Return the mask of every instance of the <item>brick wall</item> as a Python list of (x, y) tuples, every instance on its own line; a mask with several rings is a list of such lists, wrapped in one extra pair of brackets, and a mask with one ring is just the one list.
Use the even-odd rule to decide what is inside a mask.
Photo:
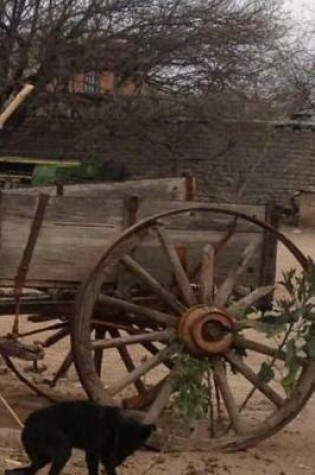
[(214, 200), (227, 201), (241, 201), (251, 203), (260, 203), (273, 201), (285, 204), (296, 190), (315, 188), (315, 128), (284, 126), (278, 126), (264, 122), (199, 122), (186, 120), (168, 121), (148, 121), (142, 120), (130, 122), (119, 120), (95, 124), (90, 122), (84, 124), (77, 121), (50, 121), (43, 119), (29, 119), (18, 131), (14, 133), (7, 132), (0, 154), (5, 154), (65, 159), (90, 159), (109, 160), (125, 167), (127, 177), (161, 177), (179, 175), (188, 170), (196, 176), (199, 193)]

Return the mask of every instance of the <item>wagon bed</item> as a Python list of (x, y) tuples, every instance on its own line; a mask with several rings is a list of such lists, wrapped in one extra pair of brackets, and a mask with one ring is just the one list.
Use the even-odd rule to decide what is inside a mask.
[[(40, 192), (51, 194), (41, 217), (40, 231), (34, 243), (25, 277), (24, 287), (42, 289), (75, 289), (86, 277), (107, 245), (127, 227), (162, 211), (166, 212), (173, 209), (183, 209), (187, 207), (187, 179), (136, 180), (117, 184), (69, 185), (62, 196), (54, 196), (57, 187), (30, 188), (1, 193), (0, 248), (0, 287), (14, 287), (34, 220)], [(235, 257), (239, 255), (248, 239), (248, 235), (257, 235), (260, 243), (244, 274), (243, 283), (247, 283), (254, 287), (260, 285), (270, 285), (274, 284), (277, 239), (265, 230), (259, 229), (252, 223), (238, 223), (237, 228), (218, 267), (219, 274), (224, 275)], [(192, 214), (185, 217), (185, 221), (178, 219), (172, 222), (172, 235), (179, 249), (185, 250), (189, 257), (187, 264), (189, 271), (193, 270), (194, 256), (206, 241), (216, 241), (232, 223), (233, 217), (224, 215), (214, 218), (209, 222), (204, 218), (200, 220)], [(271, 206), (229, 204), (229, 210), (241, 212), (276, 226), (278, 218)], [(154, 270), (162, 281), (169, 280), (170, 276), (168, 270), (161, 263), (161, 254), (152, 254), (152, 246), (148, 244), (145, 255), (140, 256), (143, 264)], [(7, 302), (0, 301), (0, 313), (8, 313)], [(211, 203), (214, 207), (223, 209), (227, 206)], [(193, 201), (194, 207), (205, 203)]]

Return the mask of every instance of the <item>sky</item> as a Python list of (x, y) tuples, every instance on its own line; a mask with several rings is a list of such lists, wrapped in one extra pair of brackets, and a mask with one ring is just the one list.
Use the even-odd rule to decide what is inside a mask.
[(294, 26), (292, 32), (306, 48), (314, 51), (315, 41), (315, 0), (283, 0), (283, 5), (285, 9), (289, 12)]
[(312, 19), (315, 23), (315, 1), (313, 0), (284, 0), (284, 5), (287, 10), (292, 12), (292, 15), (299, 20), (306, 20), (311, 21)]

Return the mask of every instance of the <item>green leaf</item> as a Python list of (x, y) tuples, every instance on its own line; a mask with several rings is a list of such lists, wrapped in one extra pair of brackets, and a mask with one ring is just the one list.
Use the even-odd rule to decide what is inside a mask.
[(201, 359), (194, 358), (183, 351), (179, 345), (176, 360), (175, 372), (173, 378), (173, 385), (175, 390), (174, 399), (174, 404), (173, 409), (176, 415), (183, 418), (187, 422), (194, 419), (199, 419), (205, 417), (207, 413), (209, 404), (209, 387), (202, 375), (211, 368), (211, 363), (207, 358)]
[(296, 375), (293, 371), (289, 371), (289, 372), (286, 377), (284, 377), (281, 381), (281, 383), (285, 391), (285, 392), (288, 396), (291, 395), (295, 387), (296, 383)]
[(269, 363), (263, 362), (259, 371), (257, 375), (261, 382), (269, 383), (273, 378), (274, 379), (275, 374), (273, 369)]
[(298, 369), (297, 352), (296, 344), (294, 339), (290, 339), (287, 344), (286, 347), (286, 351), (285, 366), (289, 368), (294, 368)]
[(315, 264), (314, 260), (310, 257), (308, 255), (308, 265), (307, 272), (309, 287), (309, 292), (310, 296), (314, 296), (315, 292)]
[(274, 336), (284, 331), (286, 327), (286, 322), (283, 321), (283, 316), (281, 315), (277, 315), (267, 314), (262, 317), (256, 321), (257, 323), (256, 327), (258, 331), (260, 331), (264, 333), (269, 337)]
[(311, 336), (315, 336), (315, 322), (312, 322), (308, 329), (308, 334), (306, 338), (306, 339)]
[(295, 293), (294, 277), (296, 276), (296, 269), (292, 269), (286, 272), (284, 271), (282, 275), (283, 280), (279, 282), (281, 283), (280, 284), (284, 286), (288, 292), (291, 297), (294, 297)]
[(307, 355), (310, 359), (315, 360), (315, 335), (311, 335), (307, 337), (306, 343), (303, 348)]
[(287, 342), (286, 348), (286, 352), (285, 365), (288, 369), (287, 375), (282, 379), (281, 383), (287, 395), (290, 395), (294, 389), (296, 385), (297, 374), (299, 367), (297, 359), (297, 350), (295, 340), (292, 339)]

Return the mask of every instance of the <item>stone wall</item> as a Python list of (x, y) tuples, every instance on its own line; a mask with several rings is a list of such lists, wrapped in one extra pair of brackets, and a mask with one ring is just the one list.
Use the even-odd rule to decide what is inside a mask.
[(285, 125), (263, 122), (223, 122), (219, 121), (204, 122), (184, 119), (171, 121), (147, 121), (131, 122), (114, 121), (101, 123), (81, 122), (72, 120), (52, 121), (45, 119), (30, 119), (15, 133), (6, 132), (0, 153), (3, 157), (5, 154), (58, 159), (93, 159), (109, 161), (125, 167), (126, 177), (164, 177), (181, 175), (184, 171), (189, 171), (196, 176), (199, 195), (218, 201), (232, 201), (252, 203), (263, 203), (273, 201), (286, 204), (295, 191), (315, 189), (315, 128), (294, 125), (289, 123)]

